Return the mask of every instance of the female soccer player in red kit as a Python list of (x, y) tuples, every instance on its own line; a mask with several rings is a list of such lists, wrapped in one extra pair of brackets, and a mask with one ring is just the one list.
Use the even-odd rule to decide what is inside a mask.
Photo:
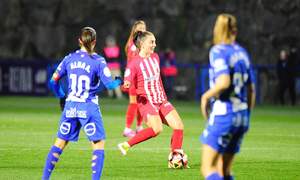
[[(129, 104), (127, 109), (126, 118), (126, 122), (125, 127), (123, 132), (123, 136), (128, 137), (133, 137), (135, 134), (143, 129), (142, 124), (142, 120), (143, 120), (141, 116), (137, 110), (137, 99), (136, 88), (133, 84), (128, 90), (129, 98)], [(127, 58), (127, 65), (137, 54), (138, 56), (138, 50), (136, 46), (134, 45), (133, 40), (133, 36), (136, 32), (141, 31), (143, 32), (146, 31), (146, 25), (144, 21), (140, 20), (137, 20), (133, 25), (131, 30), (130, 35), (125, 46), (125, 51)], [(137, 116), (137, 126), (136, 131), (131, 130), (131, 126), (134, 120), (135, 116), (136, 114)]]
[(133, 84), (136, 88), (138, 108), (148, 127), (139, 132), (128, 141), (118, 144), (118, 147), (123, 155), (126, 155), (128, 150), (133, 146), (146, 140), (157, 136), (163, 129), (163, 123), (169, 126), (173, 129), (173, 134), (171, 140), (171, 152), (178, 152), (183, 154), (182, 146), (183, 138), (183, 132), (184, 126), (180, 117), (175, 109), (170, 102), (168, 102), (161, 79), (160, 75), (159, 56), (154, 51), (156, 44), (156, 40), (154, 36), (151, 32), (146, 31), (144, 32), (137, 32), (134, 36), (134, 42), (140, 53), (130, 61), (125, 72), (123, 88), (130, 88)]

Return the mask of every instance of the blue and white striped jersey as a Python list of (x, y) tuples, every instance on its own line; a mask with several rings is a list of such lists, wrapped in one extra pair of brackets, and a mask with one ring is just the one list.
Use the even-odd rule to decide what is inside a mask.
[(229, 88), (222, 92), (219, 97), (214, 103), (215, 108), (219, 110), (216, 111), (217, 114), (224, 114), (230, 112), (234, 112), (247, 109), (247, 85), (254, 82), (254, 77), (253, 72), (248, 54), (245, 49), (236, 43), (232, 44), (226, 44), (216, 45), (211, 48), (209, 55), (210, 68), (209, 70), (210, 84), (210, 88), (214, 87), (216, 79), (221, 75), (225, 74), (229, 75), (231, 80), (231, 84)]

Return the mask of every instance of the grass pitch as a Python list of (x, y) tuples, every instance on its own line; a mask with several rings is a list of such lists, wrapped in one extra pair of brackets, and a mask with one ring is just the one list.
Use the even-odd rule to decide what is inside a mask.
[[(184, 150), (188, 154), (190, 169), (180, 170), (172, 170), (167, 168), (167, 158), (169, 151), (170, 136), (172, 131), (165, 126), (164, 131), (157, 137), (142, 143), (129, 150), (128, 156), (122, 156), (117, 148), (117, 143), (127, 140), (121, 136), (125, 121), (125, 113), (128, 101), (105, 99), (100, 101), (107, 137), (105, 149), (105, 164), (102, 179), (107, 180), (190, 180), (203, 179), (200, 175), (200, 163), (201, 145), (198, 138), (203, 129), (205, 124), (199, 111), (199, 104), (194, 102), (183, 102), (177, 101), (173, 103), (185, 123), (184, 142)], [(45, 159), (49, 150), (55, 139), (60, 116), (60, 112), (57, 99), (50, 97), (0, 97), (0, 180), (36, 180), (41, 179)], [(244, 140), (240, 154), (236, 157), (233, 169), (236, 179), (248, 179), (259, 180), (272, 179), (300, 180), (300, 107), (258, 106), (252, 114), (250, 130)], [(70, 180), (91, 179), (90, 159), (92, 151), (89, 143), (84, 134), (81, 132), (79, 142), (69, 144), (63, 153), (52, 175), (52, 180)]]

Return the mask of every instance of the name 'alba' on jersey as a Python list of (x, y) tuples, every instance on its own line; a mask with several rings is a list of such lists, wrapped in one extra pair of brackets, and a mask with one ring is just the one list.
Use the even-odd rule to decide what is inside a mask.
[(70, 68), (73, 69), (80, 68), (88, 72), (89, 74), (90, 72), (90, 65), (89, 65), (84, 62), (78, 61), (74, 61), (76, 62), (72, 62), (70, 65)]

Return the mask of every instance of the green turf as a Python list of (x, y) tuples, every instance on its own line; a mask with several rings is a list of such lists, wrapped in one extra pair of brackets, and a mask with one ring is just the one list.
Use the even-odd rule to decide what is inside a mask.
[[(203, 129), (205, 123), (200, 114), (198, 104), (193, 102), (173, 102), (185, 123), (184, 148), (189, 157), (190, 170), (173, 170), (167, 169), (167, 158), (171, 131), (166, 127), (162, 133), (157, 137), (138, 145), (131, 149), (127, 156), (123, 157), (115, 146), (126, 139), (121, 136), (123, 128), (127, 101), (105, 99), (100, 101), (107, 136), (105, 165), (102, 180), (138, 180), (142, 179), (161, 180), (192, 180), (201, 179), (199, 170), (200, 164), (201, 145), (198, 138)], [(37, 97), (0, 97), (0, 180), (12, 180), (19, 179), (30, 180), (41, 179), (42, 171), (45, 158), (52, 144), (56, 134), (60, 114), (57, 100), (53, 98)], [(237, 157), (233, 168), (236, 179), (249, 179), (258, 180), (273, 179), (282, 179), (291, 180), (300, 179), (300, 107), (259, 106), (255, 110), (252, 117), (251, 128), (244, 141), (241, 152)], [(84, 134), (82, 132), (79, 142), (69, 144), (62, 156), (52, 176), (52, 180), (77, 179), (90, 179), (91, 172), (90, 167), (91, 148)]]

